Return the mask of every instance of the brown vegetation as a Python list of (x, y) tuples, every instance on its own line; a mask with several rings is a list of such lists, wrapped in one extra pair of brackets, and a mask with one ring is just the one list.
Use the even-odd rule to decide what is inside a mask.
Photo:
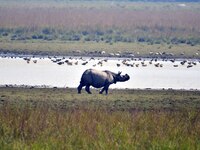
[(12, 28), (21, 27), (25, 27), (29, 30), (35, 30), (35, 28), (49, 27), (54, 28), (72, 30), (92, 30), (99, 29), (103, 31), (113, 28), (120, 29), (125, 32), (130, 32), (133, 34), (140, 34), (140, 32), (146, 32), (151, 33), (158, 36), (170, 36), (179, 34), (181, 36), (187, 36), (189, 32), (195, 35), (199, 35), (200, 25), (200, 11), (182, 10), (137, 10), (121, 9), (117, 8), (113, 9), (109, 9), (105, 8), (101, 9), (93, 8), (95, 9), (81, 8), (71, 8), (67, 7), (65, 8), (33, 7), (35, 8), (13, 7), (15, 8), (0, 7), (0, 27)]
[(199, 91), (175, 91), (171, 90), (165, 91), (139, 90), (111, 90), (112, 94), (105, 96), (97, 94), (94, 96), (89, 96), (85, 94), (80, 95), (76, 94), (76, 89), (37, 89), (15, 88), (0, 88), (0, 149), (200, 149), (200, 143), (199, 141), (200, 135)]
[[(35, 42), (36, 48), (33, 49), (37, 51), (52, 51), (45, 44), (46, 41), (53, 41), (58, 45), (63, 42), (63, 43), (68, 42), (73, 45), (78, 45), (75, 41), (79, 43), (79, 47), (75, 49), (68, 46), (69, 53), (63, 53), (68, 55), (75, 51), (83, 50), (92, 51), (100, 49), (104, 50), (105, 46), (114, 51), (116, 46), (111, 48), (115, 43), (137, 43), (145, 43), (146, 47), (134, 47), (134, 51), (137, 51), (141, 53), (145, 52), (147, 54), (152, 51), (180, 53), (184, 53), (188, 56), (192, 56), (199, 52), (198, 46), (200, 43), (200, 11), (199, 13), (200, 5), (197, 3), (187, 3), (186, 8), (179, 7), (177, 3), (133, 3), (129, 2), (125, 3), (93, 2), (71, 2), (67, 3), (63, 2), (55, 2), (46, 3), (46, 1), (40, 2), (31, 1), (24, 4), (20, 1), (19, 3), (13, 2), (4, 2), (0, 8), (0, 32), (1, 52), (13, 51), (13, 49), (18, 52), (21, 51), (25, 52), (31, 48), (24, 48), (25, 44), (29, 45)], [(174, 51), (173, 48), (181, 45), (184, 47), (180, 52)], [(128, 47), (122, 47), (119, 51), (134, 52)], [(53, 50), (61, 54), (63, 47), (57, 47)], [(89, 44), (90, 45), (95, 43), (98, 48), (85, 47)], [(152, 45), (160, 45), (155, 48), (152, 49)], [(16, 47), (14, 41), (20, 43)], [(38, 45), (45, 45), (45, 48), (38, 46)], [(190, 47), (186, 49), (185, 44)], [(163, 47), (165, 43), (168, 47)], [(13, 46), (4, 46), (10, 44)]]

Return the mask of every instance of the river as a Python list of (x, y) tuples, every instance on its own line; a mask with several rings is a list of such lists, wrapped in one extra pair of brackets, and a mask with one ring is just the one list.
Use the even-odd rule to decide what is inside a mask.
[[(37, 57), (35, 58), (30, 58), (24, 56), (20, 57), (13, 58), (9, 57), (0, 57), (0, 86), (9, 85), (19, 86), (22, 85), (37, 86), (60, 87), (71, 87), (73, 88), (79, 86), (80, 79), (82, 74), (86, 69), (93, 68), (101, 70), (109, 70), (115, 72), (122, 71), (122, 74), (128, 73), (130, 77), (130, 81), (119, 83), (111, 85), (110, 88), (117, 88), (144, 89), (148, 88), (153, 89), (171, 89), (200, 90), (200, 65), (199, 60), (187, 60), (182, 66), (181, 62), (184, 60), (176, 60), (175, 62), (172, 60), (155, 60), (151, 61), (150, 59), (135, 59), (131, 60), (127, 58), (84, 58), (73, 57), (73, 58), (68, 57), (62, 58), (55, 57), (49, 58), (48, 57), (42, 58)], [(62, 64), (58, 65), (59, 61)]]

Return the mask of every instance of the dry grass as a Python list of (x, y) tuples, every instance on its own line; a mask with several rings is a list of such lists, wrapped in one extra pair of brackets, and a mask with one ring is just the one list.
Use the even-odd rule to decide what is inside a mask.
[(133, 112), (119, 111), (111, 112), (104, 110), (83, 110), (85, 109), (65, 112), (52, 110), (45, 106), (34, 109), (27, 108), (23, 109), (16, 109), (6, 105), (0, 112), (1, 123), (0, 126), (1, 131), (0, 146), (3, 149), (7, 148), (16, 149), (199, 149), (200, 147), (199, 138), (200, 132), (200, 113), (191, 111), (183, 112), (153, 112), (131, 111)]
[[(1, 88), (0, 95), (1, 102), (0, 117), (0, 148), (3, 149), (199, 149), (200, 147), (200, 114), (197, 108), (199, 101), (199, 92), (191, 91), (144, 91), (122, 90), (112, 90), (109, 96), (97, 95), (93, 96), (84, 94), (80, 95), (76, 94), (74, 89), (39, 89)], [(71, 110), (61, 107), (65, 101), (71, 101), (75, 105), (79, 105), (79, 107), (74, 107), (71, 104)], [(128, 102), (134, 102), (133, 109), (128, 109)], [(147, 109), (146, 105), (150, 103), (155, 103), (151, 106), (155, 109)], [(114, 102), (112, 107), (107, 107), (110, 102)], [(117, 109), (117, 105), (122, 108), (126, 105), (127, 108), (122, 109)], [(161, 108), (168, 105), (170, 109)], [(159, 106), (159, 101), (162, 101), (162, 107)], [(96, 107), (92, 106), (92, 102), (95, 102)], [(140, 107), (136, 104), (140, 102)], [(120, 102), (120, 106), (116, 104)], [(185, 106), (181, 105), (185, 102)], [(54, 103), (55, 107), (51, 107)], [(35, 103), (34, 108), (32, 103)]]
[(192, 34), (194, 36), (198, 36), (200, 27), (199, 11), (183, 10), (153, 10), (141, 10), (123, 9), (115, 8), (111, 9), (105, 8), (101, 9), (75, 8), (66, 7), (62, 8), (36, 7), (32, 8), (26, 7), (14, 7), (10, 8), (4, 7), (0, 7), (0, 27), (8, 28), (25, 27), (29, 30), (34, 30), (34, 28), (47, 27), (62, 29), (71, 30), (85, 30), (100, 29), (104, 31), (111, 28), (117, 28), (128, 33), (139, 35), (142, 33), (146, 32), (150, 33), (154, 36), (184, 36), (188, 36), (188, 34)]
[[(71, 3), (63, 4), (63, 7), (60, 7), (60, 3), (56, 3), (54, 6), (50, 4), (40, 5), (39, 2), (31, 5), (26, 4), (16, 5), (13, 1), (13, 5), (3, 6), (5, 7), (0, 7), (0, 28), (13, 28), (22, 27), (26, 28), (26, 30), (31, 32), (35, 31), (39, 28), (49, 27), (54, 29), (61, 30), (87, 31), (96, 30), (104, 31), (112, 29), (117, 30), (122, 34), (128, 34), (135, 37), (139, 36), (156, 37), (160, 38), (162, 36), (167, 38), (172, 37), (198, 37), (200, 29), (200, 17), (199, 19), (200, 12), (198, 11), (199, 7), (200, 7), (198, 3), (188, 3), (186, 8), (179, 8), (176, 4), (170, 3), (163, 4), (148, 3), (132, 3), (117, 4), (112, 7), (109, 3), (96, 2), (91, 3), (88, 7), (84, 2)], [(98, 3), (100, 3), (101, 8), (98, 5)], [(125, 6), (121, 7), (122, 4)]]

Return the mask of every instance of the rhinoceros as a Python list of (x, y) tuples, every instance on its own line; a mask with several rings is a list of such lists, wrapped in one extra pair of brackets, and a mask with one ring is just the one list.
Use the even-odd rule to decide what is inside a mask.
[(119, 82), (124, 82), (129, 80), (130, 78), (128, 74), (122, 75), (121, 76), (121, 72), (117, 73), (113, 73), (113, 72), (107, 70), (103, 71), (92, 69), (87, 69), (82, 75), (81, 79), (80, 84), (77, 89), (79, 94), (81, 93), (82, 87), (86, 86), (85, 90), (86, 90), (88, 94), (91, 94), (90, 87), (91, 86), (95, 87), (96, 88), (102, 88), (99, 93), (101, 94), (105, 91), (107, 95), (108, 93), (108, 89), (111, 84)]

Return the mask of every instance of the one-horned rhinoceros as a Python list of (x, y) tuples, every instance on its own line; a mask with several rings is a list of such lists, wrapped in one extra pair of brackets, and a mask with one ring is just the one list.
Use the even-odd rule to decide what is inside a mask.
[(96, 87), (94, 88), (99, 88), (103, 87), (100, 92), (101, 95), (105, 90), (106, 94), (108, 94), (108, 89), (111, 84), (119, 82), (124, 82), (129, 80), (130, 78), (128, 74), (122, 75), (121, 76), (121, 72), (117, 73), (113, 73), (113, 72), (107, 70), (103, 71), (101, 71), (93, 69), (87, 69), (82, 75), (81, 79), (80, 84), (77, 89), (79, 94), (81, 93), (82, 87), (86, 86), (85, 90), (86, 90), (88, 94), (91, 94), (90, 87), (91, 86)]

